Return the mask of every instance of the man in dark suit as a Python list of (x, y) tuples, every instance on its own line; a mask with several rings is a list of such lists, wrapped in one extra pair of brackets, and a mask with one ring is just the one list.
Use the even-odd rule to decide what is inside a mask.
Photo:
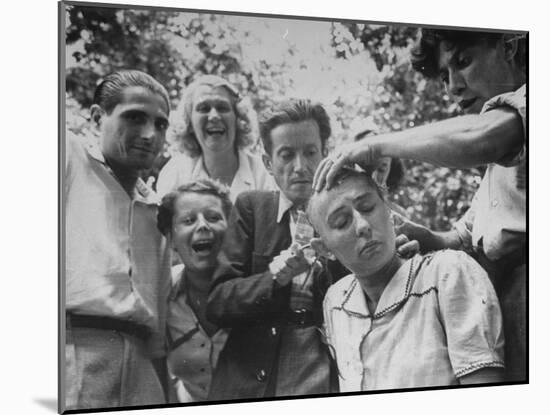
[(320, 329), (322, 325), (322, 301), (327, 288), (335, 280), (348, 273), (340, 264), (327, 262), (313, 264), (312, 253), (308, 253), (298, 235), (303, 231), (303, 211), (312, 191), (311, 186), (315, 170), (326, 153), (326, 143), (331, 131), (328, 117), (322, 106), (306, 100), (293, 100), (284, 103), (263, 118), (260, 127), (262, 140), (265, 148), (264, 163), (281, 191), (265, 191), (245, 192), (238, 197), (230, 218), (219, 269), (215, 274), (207, 308), (207, 316), (214, 324), (231, 329), (225, 348), (221, 353), (211, 387), (209, 399), (217, 400), (328, 393), (336, 391), (337, 379)]

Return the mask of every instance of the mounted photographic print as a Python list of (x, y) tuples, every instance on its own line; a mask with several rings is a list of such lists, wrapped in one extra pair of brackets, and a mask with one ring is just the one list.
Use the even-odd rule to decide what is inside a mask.
[(59, 4), (60, 44), (60, 233), (61, 237), (59, 411), (67, 413), (266, 400), (448, 388), (527, 383), (527, 231), (526, 227), (527, 157), (527, 32), (343, 20), (336, 18), (283, 16), (65, 1)]

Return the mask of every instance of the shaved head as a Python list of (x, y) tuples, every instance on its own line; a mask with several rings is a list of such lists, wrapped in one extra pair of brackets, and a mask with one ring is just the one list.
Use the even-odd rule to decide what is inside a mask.
[(358, 276), (369, 275), (385, 266), (395, 255), (395, 234), (389, 205), (385, 201), (384, 195), (369, 173), (348, 170), (335, 179), (335, 184), (328, 190), (324, 189), (310, 198), (307, 210), (308, 216), (310, 221), (320, 236), (312, 240), (312, 246), (320, 255), (330, 258), (335, 258)]

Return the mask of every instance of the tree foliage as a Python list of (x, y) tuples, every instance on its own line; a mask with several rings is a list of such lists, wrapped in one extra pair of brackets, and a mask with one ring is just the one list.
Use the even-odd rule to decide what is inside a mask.
[[(104, 7), (67, 6), (66, 26), (67, 61), (66, 65), (67, 127), (74, 132), (85, 134), (90, 127), (86, 124), (87, 112), (96, 84), (101, 77), (117, 69), (134, 68), (148, 72), (167, 87), (174, 107), (178, 103), (185, 86), (201, 74), (218, 74), (233, 83), (260, 113), (277, 101), (290, 96), (305, 96), (322, 102), (330, 113), (333, 130), (330, 148), (352, 139), (354, 132), (369, 126), (381, 132), (399, 130), (453, 116), (458, 110), (437, 82), (427, 80), (411, 69), (408, 56), (417, 32), (416, 28), (355, 23), (296, 21), (147, 9), (123, 9)], [(480, 172), (474, 169), (468, 171), (452, 170), (407, 160), (404, 184), (391, 198), (406, 208), (412, 219), (436, 229), (448, 229), (451, 223), (466, 210), (480, 179)], [(169, 136), (166, 150), (150, 174), (156, 177), (160, 168), (177, 148)]]
[[(376, 89), (378, 95), (374, 98), (375, 108), (369, 112), (375, 124), (384, 132), (396, 131), (444, 119), (458, 114), (458, 105), (452, 102), (438, 81), (427, 79), (412, 69), (408, 57), (417, 35), (418, 28), (401, 25), (369, 25), (358, 23), (338, 23), (333, 26), (333, 43), (339, 59), (345, 59), (360, 52), (356, 42), (360, 42), (375, 64), (376, 68), (382, 75), (381, 88)], [(391, 196), (395, 202), (405, 207), (413, 220), (424, 223), (433, 229), (444, 230), (449, 228), (451, 222), (462, 216), (467, 209), (481, 179), (482, 169), (456, 170), (445, 168), (439, 168), (429, 164), (410, 160), (405, 160), (406, 174), (403, 185), (399, 191)], [(341, 34), (347, 30), (347, 36)]]

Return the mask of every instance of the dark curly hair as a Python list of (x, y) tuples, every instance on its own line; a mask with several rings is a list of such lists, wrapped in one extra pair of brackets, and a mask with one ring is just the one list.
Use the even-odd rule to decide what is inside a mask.
[(157, 227), (162, 234), (166, 236), (171, 232), (172, 226), (172, 222), (174, 215), (174, 208), (176, 200), (184, 193), (195, 193), (212, 195), (217, 197), (221, 200), (224, 213), (227, 219), (233, 206), (229, 196), (229, 188), (217, 181), (209, 178), (203, 178), (195, 181), (183, 184), (173, 191), (164, 196), (158, 209), (157, 220)]
[[(415, 45), (411, 50), (411, 63), (413, 68), (428, 78), (436, 79), (439, 75), (439, 67), (438, 63), (440, 42), (446, 41), (449, 45), (449, 49), (470, 47), (484, 41), (493, 48), (497, 43), (505, 34), (501, 32), (472, 31), (464, 30), (438, 29), (429, 29), (423, 28), (419, 30), (419, 36)], [(516, 36), (518, 42), (518, 48), (515, 58), (516, 64), (523, 70), (525, 70), (526, 60), (526, 39), (522, 33)]]
[(330, 120), (328, 114), (320, 103), (313, 103), (307, 99), (290, 99), (279, 104), (269, 111), (262, 115), (260, 119), (260, 134), (265, 152), (270, 156), (272, 151), (271, 131), (280, 125), (311, 120), (315, 121), (319, 127), (322, 151), (325, 152), (327, 140), (331, 134)]

